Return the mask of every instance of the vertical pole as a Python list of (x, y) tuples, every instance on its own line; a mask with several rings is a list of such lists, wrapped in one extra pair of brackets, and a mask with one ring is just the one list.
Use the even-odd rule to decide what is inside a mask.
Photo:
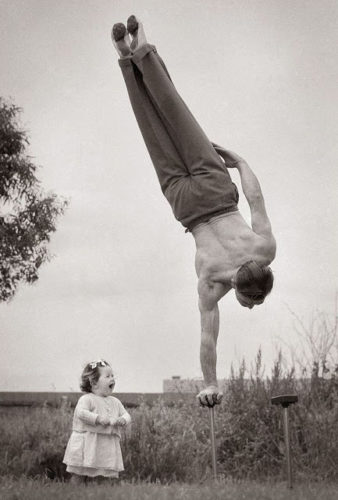
[(288, 410), (288, 406), (283, 406), (284, 426), (284, 432), (285, 444), (286, 454), (287, 468), (288, 484), (288, 488), (292, 488), (292, 476), (291, 459), (290, 438), (289, 429)]
[(210, 435), (211, 443), (212, 459), (213, 475), (215, 481), (217, 478), (217, 471), (216, 450), (215, 436), (214, 415), (214, 407), (209, 407), (210, 425)]
[(288, 488), (292, 488), (292, 475), (291, 456), (290, 437), (289, 428), (288, 409), (289, 405), (293, 404), (298, 402), (298, 396), (295, 394), (285, 394), (277, 396), (271, 398), (271, 403), (275, 405), (281, 405), (283, 409), (284, 431), (285, 450), (287, 470), (288, 482)]

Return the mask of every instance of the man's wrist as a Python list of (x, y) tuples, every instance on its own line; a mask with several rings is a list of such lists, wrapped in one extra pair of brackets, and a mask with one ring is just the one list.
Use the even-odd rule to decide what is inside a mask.
[(210, 383), (206, 383), (206, 385), (205, 389), (218, 389), (218, 383), (216, 382), (212, 382)]

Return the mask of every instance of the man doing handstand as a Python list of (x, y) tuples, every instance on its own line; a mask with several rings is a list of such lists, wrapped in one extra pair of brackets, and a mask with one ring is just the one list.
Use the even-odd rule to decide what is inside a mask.
[[(177, 220), (193, 235), (196, 245), (195, 265), (198, 278), (199, 307), (201, 319), (201, 335), (200, 360), (206, 388), (199, 393), (198, 397), (202, 405), (213, 406), (221, 401), (222, 395), (218, 387), (216, 373), (216, 347), (219, 330), (219, 316), (218, 301), (233, 288), (239, 303), (249, 309), (264, 302), (265, 297), (272, 290), (273, 276), (268, 266), (275, 257), (276, 245), (266, 211), (262, 192), (257, 178), (244, 159), (230, 151), (211, 143), (177, 92), (166, 68), (155, 47), (147, 42), (142, 25), (134, 16), (130, 16), (126, 27), (121, 23), (115, 24), (112, 31), (113, 43), (120, 56), (119, 62), (136, 119), (153, 163), (164, 195), (170, 204)], [(238, 191), (229, 174), (228, 168), (236, 168), (239, 173), (243, 192), (249, 205), (251, 214), (251, 228), (245, 221), (238, 210)]]

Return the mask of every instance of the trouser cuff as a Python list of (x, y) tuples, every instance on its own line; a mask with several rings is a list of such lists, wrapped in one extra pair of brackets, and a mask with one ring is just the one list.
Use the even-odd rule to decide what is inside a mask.
[(132, 61), (136, 64), (142, 59), (150, 52), (154, 52), (156, 53), (157, 51), (155, 46), (150, 44), (145, 44), (138, 49), (131, 55), (124, 58), (119, 59), (119, 65), (122, 66), (127, 66), (131, 64)]

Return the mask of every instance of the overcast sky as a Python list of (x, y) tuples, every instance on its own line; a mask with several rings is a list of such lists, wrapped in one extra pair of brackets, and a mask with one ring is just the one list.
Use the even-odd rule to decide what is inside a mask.
[[(194, 264), (195, 241), (174, 218), (159, 188), (157, 178), (136, 123), (110, 37), (111, 26), (135, 13), (142, 19), (150, 42), (154, 44), (165, 61), (176, 87), (210, 139), (244, 156), (260, 180), (277, 243), (277, 256), (272, 266), (276, 278), (273, 291), (264, 304), (249, 311), (239, 305), (231, 292), (220, 303), (221, 322), (218, 352), (218, 378), (228, 377), (231, 363), (237, 364), (244, 357), (250, 365), (261, 345), (267, 374), (279, 346), (296, 342), (289, 307), (307, 322), (315, 308), (333, 313), (337, 278), (337, 65), (337, 1), (331, 0), (110, 0), (0, 0), (0, 96), (11, 97), (23, 110), (23, 123), (31, 138), (30, 152), (39, 168), (38, 176), (45, 190), (51, 190), (71, 201), (49, 246), (55, 258), (41, 269), (40, 278), (33, 286), (22, 286), (12, 302), (0, 305), (0, 390), (78, 390), (78, 380), (84, 364), (101, 356), (110, 361), (117, 376), (116, 392), (161, 392), (163, 379), (176, 375), (192, 378), (201, 376), (199, 361), (199, 321)], [(242, 194), (239, 208), (249, 222), (249, 213)], [(237, 172), (231, 171), (234, 181), (238, 184)]]

